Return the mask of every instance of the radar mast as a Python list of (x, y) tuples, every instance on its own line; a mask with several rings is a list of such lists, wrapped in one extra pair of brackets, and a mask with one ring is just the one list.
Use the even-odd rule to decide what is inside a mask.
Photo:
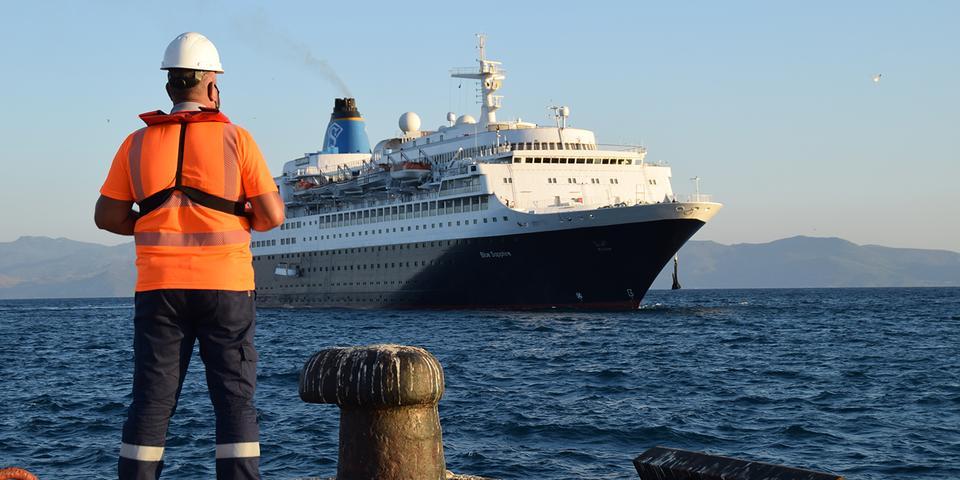
[(497, 61), (487, 60), (485, 54), (485, 34), (477, 34), (479, 55), (479, 72), (472, 72), (464, 70), (456, 70), (450, 73), (453, 78), (463, 78), (479, 80), (481, 92), (481, 118), (480, 122), (483, 127), (497, 122), (496, 117), (496, 112), (502, 105), (502, 96), (493, 94), (502, 87), (502, 82), (505, 78), (505, 72), (500, 69), (501, 62)]

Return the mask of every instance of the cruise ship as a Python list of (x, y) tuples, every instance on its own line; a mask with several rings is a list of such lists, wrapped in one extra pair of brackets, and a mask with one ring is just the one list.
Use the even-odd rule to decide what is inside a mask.
[(353, 308), (636, 309), (652, 282), (683, 244), (722, 208), (699, 193), (680, 199), (672, 190), (670, 166), (646, 161), (643, 146), (601, 146), (591, 130), (568, 127), (569, 107), (553, 106), (554, 125), (497, 119), (503, 96), (496, 95), (506, 77), (500, 62), (486, 59), (484, 38), (479, 36), (478, 68), (452, 70), (452, 77), (479, 81), (480, 116), (448, 114), (445, 123), (434, 130), (422, 129), (420, 117), (411, 111), (400, 115), (400, 136), (378, 142), (371, 151), (363, 119), (354, 98), (337, 98), (321, 150), (287, 162), (276, 181), (286, 207), (286, 223), (273, 230), (252, 235), (258, 305), (307, 308), (340, 307)]

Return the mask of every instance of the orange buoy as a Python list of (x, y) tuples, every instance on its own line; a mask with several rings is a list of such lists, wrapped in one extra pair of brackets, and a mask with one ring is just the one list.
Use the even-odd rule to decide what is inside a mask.
[(6, 468), (0, 469), (0, 480), (39, 480), (38, 477), (24, 469), (15, 467)]

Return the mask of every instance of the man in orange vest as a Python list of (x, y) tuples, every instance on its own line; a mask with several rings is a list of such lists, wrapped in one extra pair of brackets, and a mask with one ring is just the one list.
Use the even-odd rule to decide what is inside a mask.
[(250, 248), (250, 228), (263, 232), (283, 223), (283, 205), (264, 160), (252, 136), (219, 112), (220, 98), (216, 75), (223, 72), (216, 47), (202, 34), (190, 32), (180, 35), (168, 45), (161, 68), (167, 71), (167, 92), (174, 105), (169, 115), (159, 111), (140, 115), (147, 126), (129, 135), (116, 154), (94, 211), (97, 227), (122, 235), (134, 235), (138, 276), (135, 290), (133, 398), (123, 430), (118, 467), (119, 479), (154, 480), (160, 477), (167, 426), (175, 408), (195, 342), (199, 341), (201, 358), (205, 365), (207, 383), (216, 415), (216, 471), (218, 479), (259, 479), (259, 429), (253, 400), (256, 383), (254, 280)]

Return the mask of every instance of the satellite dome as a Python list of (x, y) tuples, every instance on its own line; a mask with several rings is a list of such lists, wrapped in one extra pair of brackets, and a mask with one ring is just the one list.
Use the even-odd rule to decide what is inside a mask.
[(476, 124), (477, 122), (475, 118), (468, 114), (464, 114), (457, 119), (456, 123), (457, 125), (472, 124)]
[(419, 131), (421, 124), (421, 119), (416, 113), (412, 112), (406, 112), (400, 116), (398, 124), (400, 129), (405, 133)]
[(452, 124), (455, 122), (457, 117), (455, 113), (453, 112), (448, 112), (446, 116), (447, 121), (451, 123)]

